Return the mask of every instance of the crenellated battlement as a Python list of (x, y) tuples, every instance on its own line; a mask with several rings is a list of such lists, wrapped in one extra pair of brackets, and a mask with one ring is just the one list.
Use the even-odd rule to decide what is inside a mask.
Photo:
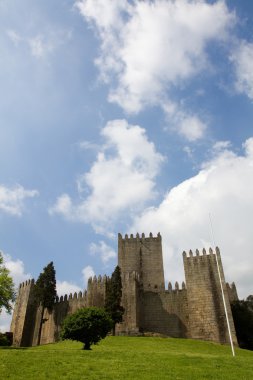
[(170, 292), (177, 292), (182, 290), (186, 290), (186, 286), (184, 280), (181, 284), (181, 288), (178, 282), (176, 280), (175, 284), (174, 289), (171, 282), (168, 283), (168, 287), (167, 291)]
[(55, 304), (56, 303), (76, 302), (74, 301), (82, 302), (82, 300), (86, 304), (89, 297), (89, 302), (96, 303), (95, 299), (100, 297), (104, 294), (105, 290), (106, 282), (108, 277), (105, 275), (103, 276), (99, 275), (98, 277), (95, 275), (88, 279), (88, 283), (87, 290), (77, 292), (63, 295), (59, 297), (58, 295), (56, 298)]
[(237, 301), (239, 300), (236, 287), (234, 282), (230, 283), (232, 284), (226, 283), (226, 286), (227, 290), (230, 303), (235, 302), (233, 301)]
[(203, 247), (202, 252), (197, 249), (195, 251), (195, 255), (194, 252), (191, 250), (189, 250), (189, 252), (184, 251), (183, 254), (183, 258), (190, 258), (194, 257), (194, 258), (198, 257), (213, 256), (217, 255), (219, 258), (220, 254), (220, 251), (218, 247), (214, 248), (216, 249), (214, 250), (210, 247), (208, 251), (204, 248)]
[(89, 278), (88, 281), (88, 291), (92, 289), (93, 288), (97, 288), (105, 287), (107, 282), (108, 276), (104, 275), (104, 276), (99, 275), (98, 278), (95, 274), (94, 276)]
[(121, 276), (122, 280), (122, 282), (133, 280), (138, 281), (140, 281), (140, 274), (138, 272), (134, 271), (130, 272), (128, 272), (124, 274)]
[(134, 236), (133, 234), (127, 235), (129, 234), (125, 234), (124, 239), (120, 233), (118, 234), (118, 238), (119, 240), (128, 241), (135, 241), (144, 240), (148, 241), (152, 240), (156, 241), (157, 240), (161, 241), (161, 235), (159, 231), (157, 235), (158, 236), (152, 236), (154, 235), (150, 232), (149, 236), (145, 236), (145, 234), (144, 233), (140, 234), (138, 233)]
[(233, 281), (230, 285), (227, 281), (226, 286), (231, 290), (235, 290), (236, 288), (235, 284)]
[(19, 288), (23, 288), (28, 286), (33, 285), (35, 284), (35, 280), (34, 279), (30, 279), (25, 281), (21, 283), (20, 282)]
[(55, 302), (57, 305), (57, 303), (73, 301), (78, 300), (86, 300), (87, 296), (87, 292), (86, 290), (83, 292), (75, 292), (74, 294), (70, 293), (71, 294), (66, 294), (63, 296), (56, 296), (56, 298)]
[(185, 266), (189, 265), (198, 267), (200, 270), (200, 266), (205, 264), (206, 265), (211, 265), (212, 268), (215, 264), (216, 266), (217, 260), (221, 265), (220, 251), (218, 247), (216, 247), (214, 251), (211, 247), (207, 251), (204, 247), (200, 252), (197, 248), (195, 252), (194, 253), (191, 249), (187, 254), (184, 250), (183, 254), (183, 258), (184, 264)]

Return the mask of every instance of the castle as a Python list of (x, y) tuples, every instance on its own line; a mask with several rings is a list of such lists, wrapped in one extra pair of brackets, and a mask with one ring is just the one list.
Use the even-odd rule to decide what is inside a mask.
[[(147, 237), (143, 234), (139, 236), (118, 235), (118, 264), (121, 268), (122, 282), (122, 304), (125, 310), (122, 323), (116, 325), (116, 334), (123, 335), (162, 334), (167, 336), (208, 340), (223, 343), (229, 343), (229, 337), (221, 291), (216, 259), (218, 260), (233, 343), (237, 343), (230, 303), (238, 299), (235, 285), (226, 285), (219, 249), (207, 252), (203, 249), (202, 254), (197, 250), (195, 254), (191, 251), (183, 254), (183, 259), (185, 274), (185, 283), (180, 287), (177, 281), (173, 290), (170, 282), (165, 290), (162, 248), (162, 239), (160, 233), (155, 237), (151, 234)], [(40, 345), (58, 341), (63, 318), (82, 307), (94, 306), (103, 307), (105, 299), (106, 276), (89, 278), (87, 290), (76, 294), (57, 298), (52, 313), (45, 309), (43, 317), (41, 308), (36, 305), (34, 294), (34, 280), (30, 280), (20, 285), (12, 319), (11, 328), (13, 335), (13, 344), (17, 346), (32, 346), (37, 345), (41, 318), (43, 318)]]

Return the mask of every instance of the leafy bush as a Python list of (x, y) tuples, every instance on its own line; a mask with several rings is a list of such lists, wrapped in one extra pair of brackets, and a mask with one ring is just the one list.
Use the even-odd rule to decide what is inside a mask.
[(242, 300), (237, 301), (233, 302), (231, 306), (235, 327), (237, 337), (239, 346), (241, 348), (253, 350), (253, 301), (252, 296), (249, 296), (246, 301)]
[(0, 346), (11, 346), (12, 344), (12, 333), (8, 333), (8, 332), (6, 333), (0, 333)]
[(64, 321), (63, 326), (61, 333), (61, 338), (75, 340), (84, 343), (84, 349), (89, 351), (91, 344), (97, 344), (101, 339), (105, 338), (110, 331), (112, 327), (112, 321), (106, 312), (102, 309), (95, 307), (91, 307), (89, 308), (83, 308), (79, 310), (73, 314), (66, 317)]
[(4, 262), (3, 257), (1, 251), (0, 254), (0, 312), (1, 314), (3, 308), (5, 308), (8, 313), (10, 313), (12, 309), (12, 304), (15, 300), (15, 296), (14, 285), (13, 279), (11, 278), (9, 270), (4, 266)]

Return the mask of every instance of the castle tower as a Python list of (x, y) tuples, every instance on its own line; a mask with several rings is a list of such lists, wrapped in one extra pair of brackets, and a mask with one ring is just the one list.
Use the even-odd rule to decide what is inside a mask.
[(150, 232), (149, 238), (142, 234), (141, 237), (137, 233), (136, 237), (125, 235), (124, 240), (120, 233), (118, 236), (118, 263), (121, 269), (122, 279), (122, 304), (125, 310), (123, 318), (123, 323), (118, 326), (118, 333), (137, 334), (142, 330), (144, 319), (144, 292), (150, 292), (157, 293), (165, 290), (161, 238), (160, 234), (154, 238)]
[(217, 266), (216, 256), (219, 264), (222, 283), (231, 331), (233, 341), (236, 345), (237, 342), (231, 310), (230, 306), (228, 293), (223, 270), (219, 249), (217, 247), (215, 253), (210, 249), (208, 255), (204, 248), (202, 256), (197, 249), (195, 256), (191, 250), (188, 256), (184, 251), (183, 257), (186, 281), (189, 315), (189, 329), (191, 338), (196, 339), (210, 340), (222, 343), (229, 343), (229, 337), (220, 283)]
[(36, 307), (34, 297), (34, 280), (30, 280), (20, 284), (18, 295), (16, 301), (11, 324), (11, 331), (13, 334), (13, 346), (22, 346), (24, 347), (32, 345), (33, 335), (36, 316)]
[(155, 238), (150, 232), (149, 238), (142, 234), (141, 237), (137, 233), (136, 237), (125, 235), (125, 239), (122, 238), (121, 234), (118, 235), (118, 254), (119, 266), (120, 266), (122, 275), (132, 272), (135, 272), (139, 274), (140, 281), (140, 285), (143, 291), (150, 291), (157, 292), (165, 290), (164, 277), (163, 262), (161, 238), (160, 232)]

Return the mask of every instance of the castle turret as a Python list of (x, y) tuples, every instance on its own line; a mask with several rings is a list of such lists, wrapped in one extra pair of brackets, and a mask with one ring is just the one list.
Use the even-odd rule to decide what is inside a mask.
[(130, 272), (135, 272), (139, 274), (140, 278), (140, 285), (144, 291), (151, 291), (158, 292), (165, 289), (164, 278), (163, 262), (161, 238), (160, 232), (155, 238), (150, 234), (147, 238), (143, 233), (141, 236), (137, 233), (136, 237), (125, 235), (124, 240), (119, 233), (118, 242), (118, 253), (119, 265), (121, 269), (121, 273), (124, 275)]
[(35, 323), (36, 315), (36, 307), (34, 295), (34, 280), (29, 280), (20, 284), (18, 294), (16, 301), (11, 324), (11, 331), (13, 334), (13, 346), (22, 346), (24, 347), (32, 345), (33, 335)]
[(105, 303), (105, 299), (106, 285), (107, 278), (108, 277), (99, 275), (98, 278), (96, 276), (90, 277), (88, 281), (87, 298), (87, 306), (89, 307), (93, 306), (100, 307), (104, 307)]
[(189, 329), (191, 338), (196, 339), (210, 340), (222, 343), (229, 343), (229, 337), (220, 283), (216, 259), (218, 260), (220, 271), (222, 284), (231, 330), (233, 342), (237, 343), (233, 320), (229, 300), (219, 249), (217, 247), (214, 253), (211, 248), (208, 255), (204, 248), (201, 256), (197, 250), (195, 256), (191, 250), (188, 256), (185, 251), (183, 255), (187, 292), (189, 315)]
[(156, 238), (150, 233), (147, 238), (143, 233), (141, 236), (137, 233), (136, 238), (131, 234), (130, 236), (126, 235), (123, 239), (120, 233), (118, 236), (118, 258), (122, 276), (122, 304), (125, 310), (123, 318), (123, 322), (119, 328), (126, 333), (131, 334), (138, 334), (140, 330), (143, 330), (143, 325), (145, 325), (143, 312), (145, 307), (143, 294), (146, 292), (158, 293), (165, 290), (162, 252), (161, 237), (159, 232)]

